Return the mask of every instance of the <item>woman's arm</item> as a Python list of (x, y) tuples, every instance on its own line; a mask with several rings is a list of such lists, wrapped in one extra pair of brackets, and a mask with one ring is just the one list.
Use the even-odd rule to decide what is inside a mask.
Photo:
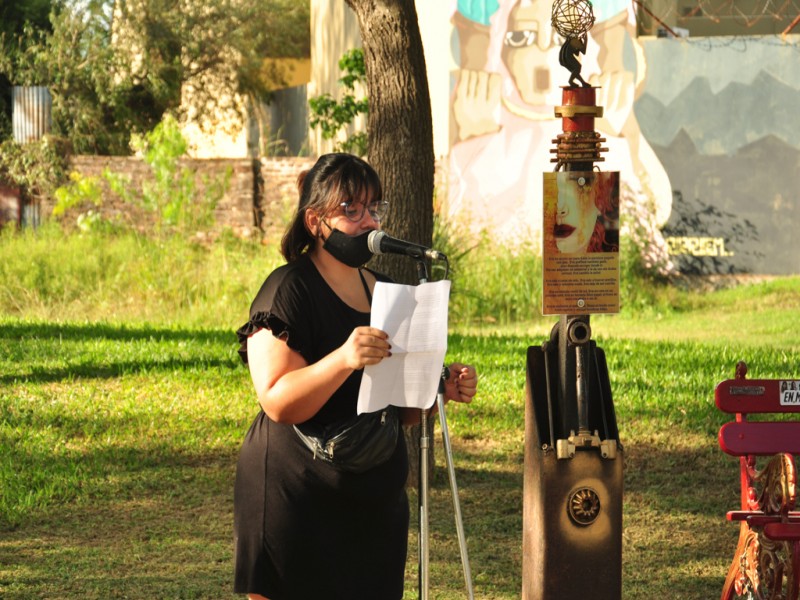
[(273, 336), (270, 330), (261, 329), (248, 338), (247, 347), (249, 368), (259, 402), (267, 415), (274, 421), (294, 424), (303, 422), (315, 415), (354, 370), (361, 369), (368, 364), (376, 364), (391, 354), (386, 332), (372, 327), (359, 327), (354, 329), (347, 341), (341, 346), (315, 363), (310, 364), (297, 352), (289, 347), (286, 342)]

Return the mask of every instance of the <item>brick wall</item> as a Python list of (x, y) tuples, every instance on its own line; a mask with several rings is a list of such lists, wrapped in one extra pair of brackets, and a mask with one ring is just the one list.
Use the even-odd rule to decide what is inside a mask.
[(22, 208), (21, 199), (21, 193), (19, 188), (14, 187), (0, 183), (0, 229), (6, 224), (14, 224), (19, 225), (21, 221), (21, 212)]
[[(228, 187), (216, 210), (217, 227), (229, 227), (239, 235), (271, 235), (282, 231), (287, 219), (297, 202), (296, 180), (299, 173), (313, 165), (314, 158), (281, 158), (239, 159), (185, 159), (179, 164), (195, 173), (195, 183), (198, 194), (202, 194), (207, 183), (230, 175)], [(80, 155), (70, 158), (69, 170), (77, 172), (86, 177), (95, 177), (103, 188), (103, 202), (99, 210), (108, 218), (118, 218), (136, 227), (145, 229), (153, 223), (151, 214), (124, 201), (111, 191), (102, 174), (105, 169), (129, 179), (131, 190), (140, 190), (143, 182), (152, 178), (149, 166), (137, 157), (121, 157)], [(42, 201), (41, 211), (45, 218), (51, 215), (55, 201), (50, 197)]]
[[(316, 159), (309, 157), (269, 157), (257, 159), (184, 159), (180, 164), (195, 173), (197, 194), (203, 193), (205, 183), (230, 174), (229, 185), (216, 210), (217, 228), (230, 227), (237, 235), (248, 236), (255, 235), (273, 237), (282, 234), (297, 205), (298, 197), (296, 182), (301, 171), (311, 168)], [(81, 155), (71, 157), (69, 168), (85, 177), (95, 177), (103, 187), (103, 203), (98, 210), (107, 218), (117, 218), (141, 230), (153, 225), (153, 215), (125, 202), (110, 190), (102, 174), (105, 169), (129, 179), (131, 190), (140, 190), (143, 182), (152, 178), (149, 166), (138, 157), (123, 157)], [(42, 218), (50, 217), (55, 201), (51, 198), (44, 198), (41, 205)], [(446, 173), (438, 163), (436, 185), (440, 194), (444, 193)], [(75, 216), (90, 207), (75, 208)]]
[(311, 168), (317, 159), (308, 157), (276, 157), (276, 158), (261, 158), (261, 174), (263, 178), (263, 192), (260, 205), (263, 216), (261, 228), (267, 235), (282, 234), (297, 205), (298, 200), (297, 179), (300, 172)]

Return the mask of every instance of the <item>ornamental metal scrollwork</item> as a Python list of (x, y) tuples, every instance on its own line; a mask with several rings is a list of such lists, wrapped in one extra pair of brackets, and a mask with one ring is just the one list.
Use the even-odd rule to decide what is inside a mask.
[(754, 478), (754, 482), (762, 485), (762, 492), (759, 498), (760, 509), (766, 514), (777, 514), (784, 515), (794, 508), (796, 496), (796, 474), (792, 455), (783, 453), (776, 455), (771, 459), (766, 468), (756, 474)]
[[(788, 596), (788, 591), (793, 589), (798, 574), (793, 571), (792, 564), (793, 548), (790, 542), (772, 540), (764, 535), (763, 527), (742, 523), (747, 529), (746, 537), (740, 545), (741, 551), (738, 561), (739, 570), (734, 581), (734, 589), (737, 597), (749, 600), (785, 600)], [(753, 501), (754, 509), (761, 510), (765, 515), (784, 516), (795, 507), (796, 495), (796, 473), (793, 458), (788, 454), (774, 455), (762, 471), (755, 470), (755, 464), (749, 463), (747, 471), (750, 478), (750, 498), (758, 502)], [(761, 487), (761, 493), (757, 495), (756, 486)]]

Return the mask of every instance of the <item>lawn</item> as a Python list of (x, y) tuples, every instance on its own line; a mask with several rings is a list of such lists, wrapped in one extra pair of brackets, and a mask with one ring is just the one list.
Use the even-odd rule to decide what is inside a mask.
[[(232, 483), (239, 443), (257, 410), (246, 369), (239, 363), (233, 331), (247, 304), (236, 300), (237, 310), (224, 312), (195, 303), (183, 317), (172, 319), (164, 308), (129, 318), (77, 308), (77, 297), (47, 317), (47, 308), (57, 303), (38, 298), (29, 311), (6, 306), (0, 315), (0, 597), (8, 600), (47, 597), (74, 598), (232, 598)], [(752, 377), (800, 377), (800, 345), (796, 329), (800, 314), (800, 280), (790, 278), (683, 298), (681, 309), (656, 309), (592, 319), (594, 337), (606, 352), (624, 455), (623, 598), (632, 600), (672, 597), (701, 600), (718, 597), (738, 532), (723, 516), (738, 499), (738, 463), (718, 450), (715, 433), (724, 419), (713, 406), (714, 384), (733, 375), (737, 359), (747, 360)], [(448, 355), (476, 364), (481, 375), (480, 394), (471, 406), (449, 406), (448, 416), (476, 599), (519, 599), (522, 582), (522, 514), (525, 348), (543, 342), (552, 321), (536, 319), (501, 326), (452, 324)], [(431, 598), (445, 600), (465, 597), (448, 481), (438, 440), (438, 464), (431, 490)], [(406, 598), (417, 598), (416, 497), (411, 488), (412, 524)], [(245, 298), (260, 281), (236, 283)], [(236, 271), (227, 252), (225, 268)]]

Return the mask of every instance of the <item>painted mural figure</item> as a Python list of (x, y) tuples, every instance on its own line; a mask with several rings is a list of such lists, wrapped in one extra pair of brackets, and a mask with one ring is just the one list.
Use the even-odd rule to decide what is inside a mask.
[[(448, 206), (450, 217), (463, 218), (475, 228), (485, 229), (499, 240), (539, 240), (542, 229), (542, 173), (551, 170), (551, 142), (561, 131), (561, 122), (554, 117), (554, 106), (561, 104), (561, 90), (555, 79), (561, 72), (561, 47), (565, 41), (551, 26), (551, 3), (545, 0), (459, 0), (452, 18), (458, 43), (454, 50), (458, 70), (453, 94)], [(626, 2), (615, 0), (593, 2), (597, 20), (589, 35), (581, 62), (582, 78), (598, 87), (597, 104), (604, 107), (604, 118), (596, 120), (596, 128), (606, 139), (609, 150), (601, 169), (619, 171), (628, 196), (637, 202), (652, 203), (655, 222), (665, 224), (671, 211), (672, 192), (667, 174), (641, 132), (633, 110), (633, 103), (644, 82), (645, 67), (644, 54), (632, 33), (635, 22)]]

